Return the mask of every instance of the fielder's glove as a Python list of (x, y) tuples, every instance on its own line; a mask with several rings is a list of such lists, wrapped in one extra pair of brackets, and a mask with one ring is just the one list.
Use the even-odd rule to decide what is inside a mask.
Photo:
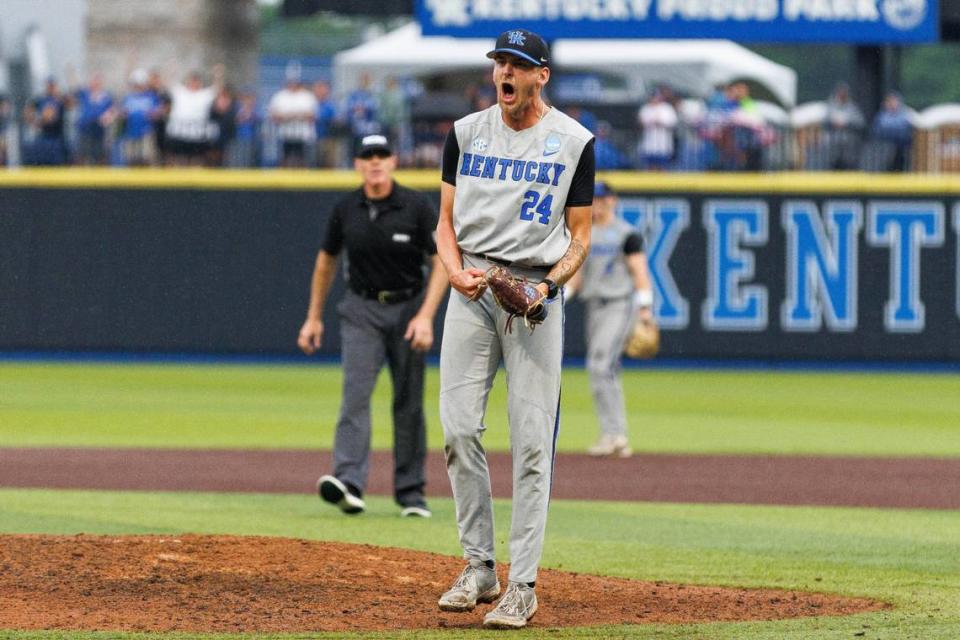
[(651, 318), (638, 317), (635, 322), (631, 333), (626, 343), (624, 351), (625, 355), (631, 358), (644, 359), (651, 359), (657, 355), (659, 348), (659, 330), (655, 320)]
[(512, 322), (515, 317), (519, 316), (523, 318), (524, 323), (532, 332), (535, 326), (543, 322), (547, 315), (547, 309), (544, 303), (545, 296), (531, 283), (525, 278), (515, 276), (502, 266), (493, 266), (484, 273), (484, 282), (486, 287), (490, 289), (496, 302), (508, 315), (505, 330), (509, 334), (512, 330)]

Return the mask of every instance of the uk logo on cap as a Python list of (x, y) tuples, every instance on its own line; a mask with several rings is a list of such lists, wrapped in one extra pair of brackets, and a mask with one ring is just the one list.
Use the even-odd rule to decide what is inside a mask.
[(509, 44), (523, 46), (525, 43), (525, 36), (522, 32), (518, 31), (510, 31), (508, 35), (508, 40)]
[(503, 31), (496, 40), (495, 48), (487, 53), (487, 58), (492, 58), (499, 53), (505, 53), (520, 57), (537, 66), (549, 66), (549, 48), (544, 39), (535, 33), (521, 28)]

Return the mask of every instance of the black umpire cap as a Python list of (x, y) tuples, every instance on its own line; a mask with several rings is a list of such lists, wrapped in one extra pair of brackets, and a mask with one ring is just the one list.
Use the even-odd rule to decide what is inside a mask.
[(486, 54), (488, 58), (492, 58), (498, 53), (508, 53), (524, 59), (537, 66), (549, 67), (550, 63), (550, 54), (548, 46), (543, 38), (536, 33), (523, 29), (511, 29), (500, 34), (496, 41), (495, 48)]
[(388, 157), (394, 154), (386, 136), (380, 135), (368, 135), (363, 138), (357, 148), (356, 157), (367, 159), (375, 155), (382, 157)]

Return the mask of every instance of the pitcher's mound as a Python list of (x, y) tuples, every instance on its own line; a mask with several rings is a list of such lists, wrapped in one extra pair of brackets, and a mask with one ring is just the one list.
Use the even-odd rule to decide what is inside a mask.
[[(0, 628), (215, 632), (287, 632), (479, 627), (484, 614), (493, 605), (480, 605), (474, 612), (459, 614), (439, 612), (436, 600), (463, 568), (458, 558), (402, 549), (277, 538), (210, 536), (0, 536)], [(886, 604), (870, 600), (801, 592), (716, 588), (636, 581), (543, 570), (538, 578), (540, 609), (530, 626), (547, 627), (655, 623), (682, 623), (779, 619), (805, 616), (844, 615), (889, 608)], [(502, 584), (506, 586), (506, 566), (498, 567)]]

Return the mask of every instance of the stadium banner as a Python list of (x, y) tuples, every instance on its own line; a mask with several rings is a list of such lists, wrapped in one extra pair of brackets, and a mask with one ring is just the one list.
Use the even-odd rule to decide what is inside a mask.
[(424, 35), (440, 35), (460, 37), (492, 37), (511, 28), (521, 27), (537, 32), (549, 41), (559, 38), (623, 38), (729, 39), (740, 42), (767, 43), (807, 42), (884, 44), (934, 42), (939, 38), (938, 2), (934, 0), (417, 0), (416, 12)]
[[(601, 175), (620, 193), (620, 214), (644, 235), (655, 291), (655, 313), (662, 328), (662, 357), (685, 359), (914, 362), (960, 362), (960, 180), (946, 176), (841, 175), (696, 175), (613, 172)], [(308, 302), (311, 271), (333, 203), (358, 184), (353, 172), (214, 172), (74, 170), (0, 172), (0, 351), (133, 352), (292, 355)], [(339, 276), (326, 307), (323, 354), (339, 355), (338, 304), (344, 289)], [(566, 356), (583, 357), (583, 306), (575, 300), (567, 305)], [(397, 182), (423, 190), (438, 203), (437, 177), (434, 171), (398, 172)], [(435, 324), (439, 340), (442, 327), (442, 309)]]

